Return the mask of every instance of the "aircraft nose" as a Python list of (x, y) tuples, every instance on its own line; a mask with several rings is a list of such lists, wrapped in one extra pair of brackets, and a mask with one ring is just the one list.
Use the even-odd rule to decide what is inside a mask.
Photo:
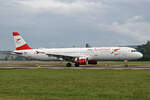
[(143, 58), (143, 54), (139, 52), (138, 55), (139, 60), (141, 58)]

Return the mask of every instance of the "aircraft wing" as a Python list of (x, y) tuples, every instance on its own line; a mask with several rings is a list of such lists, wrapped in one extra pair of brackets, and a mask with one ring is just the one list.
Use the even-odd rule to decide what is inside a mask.
[(62, 58), (63, 60), (70, 61), (74, 62), (75, 59), (79, 57), (75, 56), (71, 56), (67, 55), (55, 54), (46, 54), (49, 56), (53, 56), (58, 58)]
[(20, 55), (24, 53), (18, 52), (12, 52), (11, 55)]

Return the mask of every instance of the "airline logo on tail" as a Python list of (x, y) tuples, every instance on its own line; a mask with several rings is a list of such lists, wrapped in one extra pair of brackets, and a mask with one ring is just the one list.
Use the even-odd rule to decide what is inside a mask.
[(18, 32), (13, 32), (13, 35), (16, 47), (16, 50), (27, 50), (32, 49), (24, 40), (20, 35)]
[(20, 41), (22, 39), (17, 39), (16, 42)]

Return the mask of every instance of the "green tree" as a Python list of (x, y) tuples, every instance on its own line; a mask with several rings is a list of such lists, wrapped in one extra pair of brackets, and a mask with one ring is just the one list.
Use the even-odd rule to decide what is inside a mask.
[(147, 43), (142, 45), (139, 45), (136, 49), (142, 53), (143, 53), (144, 56), (143, 59), (140, 60), (150, 60), (150, 41), (147, 41)]

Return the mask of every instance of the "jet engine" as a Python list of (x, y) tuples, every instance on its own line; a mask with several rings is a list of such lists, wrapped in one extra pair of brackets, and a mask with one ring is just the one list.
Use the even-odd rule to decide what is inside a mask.
[(97, 64), (97, 61), (95, 60), (88, 60), (88, 64)]
[(88, 60), (88, 58), (82, 58), (84, 57), (80, 58), (77, 58), (75, 61), (76, 65), (78, 62), (80, 65), (93, 64), (97, 64), (97, 60)]
[(84, 65), (88, 64), (88, 59), (86, 58), (79, 58), (75, 60), (75, 63), (79, 63), (80, 65)]

